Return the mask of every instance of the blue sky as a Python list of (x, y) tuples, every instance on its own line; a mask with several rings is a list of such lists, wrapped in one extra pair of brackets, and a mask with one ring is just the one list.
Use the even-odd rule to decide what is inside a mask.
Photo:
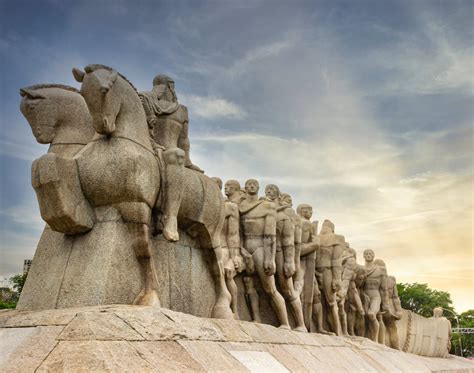
[(132, 81), (139, 90), (149, 90), (154, 75), (164, 73), (174, 77), (179, 100), (190, 108), (191, 158), (211, 176), (243, 181), (257, 177), (263, 185), (273, 182), (292, 195), (295, 204), (306, 202), (314, 205), (315, 219), (332, 218), (337, 228), (360, 254), (368, 246), (387, 262), (390, 272), (403, 282), (426, 282), (437, 289), (450, 291), (459, 310), (473, 308), (473, 82), (473, 1), (161, 1), (0, 1), (0, 80), (0, 167), (1, 171), (0, 230), (0, 278), (20, 272), (23, 259), (32, 257), (43, 226), (30, 182), (30, 162), (48, 150), (37, 143), (19, 109), (19, 88), (38, 83), (62, 83), (78, 87), (70, 70), (93, 62), (112, 66)]

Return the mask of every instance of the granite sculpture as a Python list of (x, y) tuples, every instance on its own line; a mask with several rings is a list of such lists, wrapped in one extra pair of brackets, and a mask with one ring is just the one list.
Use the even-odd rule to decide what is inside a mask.
[[(205, 304), (210, 306), (189, 308), (189, 312), (207, 317), (265, 322), (294, 331), (366, 337), (395, 349), (431, 356), (446, 356), (449, 349), (450, 325), (439, 310), (435, 310), (434, 317), (427, 319), (403, 310), (398, 297), (395, 277), (390, 276), (383, 261), (375, 258), (374, 250), (364, 250), (365, 265), (357, 264), (357, 252), (335, 230), (335, 224), (326, 219), (318, 233), (318, 221), (311, 222), (313, 211), (312, 205), (301, 204), (294, 211), (292, 197), (274, 184), (266, 185), (264, 197), (259, 197), (259, 182), (254, 179), (247, 180), (242, 190), (239, 181), (208, 177), (191, 162), (188, 109), (178, 102), (173, 80), (165, 75), (156, 75), (151, 92), (140, 92), (122, 75), (112, 68), (101, 65), (87, 65), (84, 70), (73, 69), (74, 78), (82, 84), (80, 90), (58, 84), (43, 84), (22, 88), (20, 108), (39, 143), (50, 144), (48, 152), (32, 163), (32, 184), (37, 196), (42, 218), (47, 224), (39, 243), (33, 264), (18, 305), (20, 310), (58, 308), (88, 305), (129, 304), (159, 308), (164, 298), (167, 306), (175, 310), (187, 309), (183, 304)], [(179, 306), (170, 299), (180, 293)]]

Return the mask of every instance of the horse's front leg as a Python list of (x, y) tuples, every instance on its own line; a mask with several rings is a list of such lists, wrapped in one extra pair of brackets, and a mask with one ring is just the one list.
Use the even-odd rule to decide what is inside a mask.
[(122, 203), (119, 207), (124, 221), (130, 234), (131, 244), (140, 265), (142, 269), (142, 273), (144, 286), (142, 290), (136, 297), (134, 301), (134, 305), (143, 305), (161, 307), (157, 290), (157, 278), (151, 246), (150, 240), (151, 236), (150, 227), (149, 228), (151, 209), (144, 203)]
[(211, 318), (230, 319), (235, 319), (231, 309), (231, 302), (232, 298), (230, 293), (226, 286), (225, 273), (224, 266), (222, 258), (222, 249), (220, 245), (212, 250), (214, 255), (211, 255), (212, 267), (212, 271), (214, 275), (216, 291), (216, 301), (211, 313)]

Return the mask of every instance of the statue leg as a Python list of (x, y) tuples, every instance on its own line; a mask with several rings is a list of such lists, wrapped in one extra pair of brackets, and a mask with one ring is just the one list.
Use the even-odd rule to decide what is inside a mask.
[(261, 280), (264, 291), (270, 296), (272, 303), (274, 309), (280, 324), (280, 327), (287, 329), (290, 329), (285, 303), (285, 301), (281, 294), (277, 291), (274, 276), (268, 276), (264, 271), (264, 255), (263, 248), (259, 248), (252, 254), (255, 264), (255, 268)]
[(315, 318), (316, 326), (316, 332), (319, 333), (329, 335), (333, 335), (335, 334), (325, 330), (323, 326), (323, 307), (321, 301), (321, 293), (315, 276), (314, 280), (314, 284), (313, 305), (313, 317)]
[(254, 285), (254, 281), (252, 275), (246, 275), (243, 279), (244, 286), (247, 303), (250, 307), (251, 312), (252, 316), (252, 320), (256, 322), (261, 323), (261, 319), (259, 307), (259, 297)]
[(294, 290), (293, 285), (293, 281), (291, 277), (289, 278), (284, 275), (283, 264), (284, 260), (283, 255), (283, 251), (277, 249), (275, 258), (276, 262), (276, 273), (277, 277), (281, 290), (282, 294), (286, 301), (290, 304), (296, 325), (295, 331), (307, 332), (307, 329), (304, 323), (304, 320), (301, 301), (298, 293)]
[(236, 271), (232, 268), (228, 268), (228, 266), (224, 266), (225, 275), (225, 279), (228, 291), (230, 292), (231, 296), (231, 309), (234, 315), (234, 319), (239, 319), (237, 305), (237, 301), (238, 291), (237, 286), (234, 279), (236, 275)]
[(339, 319), (341, 327), (342, 335), (348, 336), (346, 335), (350, 334), (348, 332), (347, 319), (347, 315), (345, 309), (345, 300), (343, 299), (338, 303), (339, 315)]
[(177, 220), (177, 216), (181, 203), (183, 190), (184, 174), (184, 161), (185, 155), (183, 150), (178, 148), (172, 148), (165, 151), (163, 154), (165, 165), (166, 180), (165, 187), (163, 190), (165, 196), (163, 220), (163, 236), (169, 241), (178, 241), (179, 239)]
[(214, 255), (211, 255), (211, 262), (212, 270), (214, 275), (216, 291), (216, 301), (211, 313), (211, 318), (230, 319), (234, 319), (234, 315), (230, 307), (232, 297), (227, 287), (223, 262), (222, 257), (222, 249), (219, 244), (219, 246), (213, 249)]
[(377, 338), (378, 343), (381, 344), (385, 345), (385, 336), (386, 330), (384, 322), (381, 314), (379, 314), (378, 313), (377, 318), (379, 325), (379, 330)]
[(348, 334), (351, 336), (355, 336), (355, 313), (351, 306), (348, 307), (350, 308), (346, 311), (347, 317), (347, 322)]
[[(385, 341), (389, 346), (390, 347), (395, 349), (400, 350), (399, 340), (398, 336), (398, 332), (397, 328), (396, 321), (387, 317), (384, 317), (385, 331), (386, 331), (385, 336)], [(388, 340), (387, 338), (388, 335)]]
[(122, 218), (126, 225), (130, 234), (131, 246), (134, 251), (138, 261), (142, 269), (144, 289), (135, 297), (134, 304), (160, 307), (160, 303), (157, 291), (157, 278), (154, 260), (151, 250), (150, 239), (151, 233), (149, 225), (151, 222), (151, 209), (146, 203), (140, 202), (123, 202), (115, 206), (121, 211)]
[(367, 313), (368, 327), (368, 338), (375, 342), (378, 342), (379, 324), (377, 319), (377, 315), (380, 309), (380, 305), (381, 301), (380, 297), (371, 297), (370, 299), (369, 308)]
[(322, 281), (323, 279), (323, 289), (324, 293), (328, 306), (329, 315), (328, 320), (332, 328), (336, 335), (341, 336), (342, 334), (341, 326), (339, 321), (338, 310), (336, 299), (334, 291), (332, 287), (332, 272), (330, 268), (324, 268), (323, 276)]

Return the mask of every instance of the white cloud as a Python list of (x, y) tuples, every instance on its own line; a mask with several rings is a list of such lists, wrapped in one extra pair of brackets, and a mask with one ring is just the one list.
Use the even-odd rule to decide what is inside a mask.
[(184, 95), (180, 95), (180, 102), (188, 106), (190, 113), (202, 118), (207, 119), (230, 118), (243, 119), (246, 115), (245, 111), (237, 105), (222, 98), (211, 96)]

